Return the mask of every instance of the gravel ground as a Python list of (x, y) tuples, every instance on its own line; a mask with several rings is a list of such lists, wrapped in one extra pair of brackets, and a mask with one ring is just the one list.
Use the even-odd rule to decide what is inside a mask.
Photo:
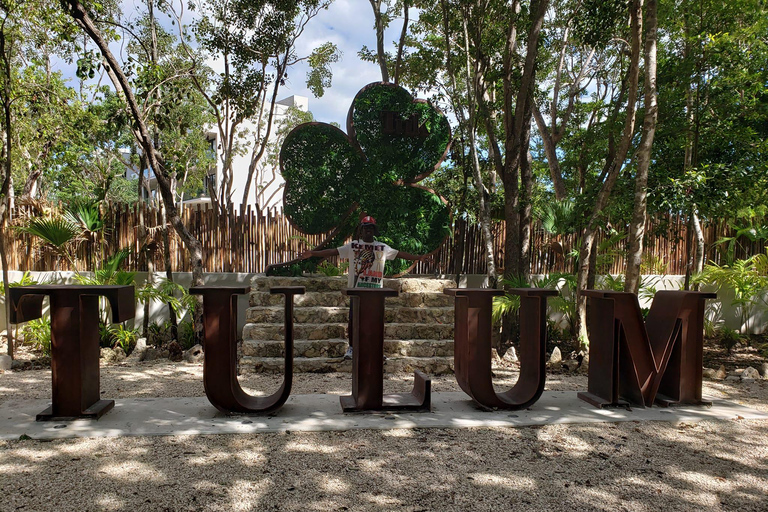
[[(105, 438), (46, 441), (22, 440), (0, 443), (0, 510), (48, 511), (241, 510), (335, 511), (600, 510), (768, 510), (768, 421), (739, 420), (692, 423), (637, 423), (570, 425), (518, 428), (431, 429), (198, 436)], [(102, 395), (111, 398), (204, 396), (200, 364), (140, 363), (102, 367)], [(0, 373), (0, 403), (11, 397), (50, 398), (50, 369)], [(768, 380), (751, 383), (706, 381), (705, 392), (768, 412)], [(350, 393), (349, 374), (295, 375), (293, 393)], [(549, 375), (547, 390), (586, 389), (585, 376)], [(244, 388), (269, 392), (279, 384), (280, 375), (248, 375), (241, 378)], [(413, 375), (387, 375), (385, 392), (410, 390)], [(433, 391), (458, 391), (454, 377), (433, 377)], [(517, 374), (499, 369), (496, 384), (501, 389), (511, 386)]]

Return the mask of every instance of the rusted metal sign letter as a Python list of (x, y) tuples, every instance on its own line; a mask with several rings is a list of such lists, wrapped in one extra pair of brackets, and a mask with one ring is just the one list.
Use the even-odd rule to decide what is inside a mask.
[(250, 287), (228, 287), (200, 286), (190, 288), (190, 294), (203, 295), (203, 317), (205, 344), (204, 373), (204, 389), (211, 404), (224, 413), (264, 413), (273, 411), (281, 407), (289, 397), (292, 385), (294, 340), (293, 329), (293, 295), (305, 293), (305, 287), (296, 286), (270, 288), (271, 294), (283, 294), (285, 298), (284, 312), (285, 340), (285, 370), (284, 379), (279, 389), (268, 397), (254, 397), (244, 392), (237, 379), (237, 296), (249, 293)]
[(374, 289), (357, 288), (343, 290), (342, 294), (349, 295), (353, 311), (352, 330), (349, 334), (353, 344), (352, 375), (352, 396), (341, 396), (341, 404), (344, 412), (393, 410), (429, 411), (431, 406), (431, 380), (423, 373), (419, 371), (414, 372), (414, 386), (411, 393), (383, 394), (383, 350), (384, 328), (384, 302), (386, 297), (398, 296), (398, 291), (386, 288)]
[(18, 323), (40, 318), (42, 314), (42, 303), (45, 296), (50, 296), (51, 333), (52, 405), (36, 416), (37, 421), (66, 420), (81, 418), (99, 418), (114, 407), (114, 400), (100, 400), (99, 341), (99, 296), (105, 296), (110, 304), (114, 322), (123, 322), (135, 316), (134, 286), (35, 285), (10, 288), (11, 312), (11, 323)]
[(496, 393), (493, 386), (491, 371), (491, 317), (493, 297), (505, 294), (502, 289), (445, 289), (444, 293), (455, 297), (455, 315), (454, 344), (455, 374), (460, 387), (480, 406), (487, 409), (524, 409), (536, 402), (543, 392), (546, 380), (546, 298), (557, 295), (556, 290), (528, 288), (513, 289), (509, 292), (520, 296), (520, 373), (517, 383), (509, 390), (503, 393)]
[(705, 300), (717, 298), (715, 293), (684, 291), (660, 291), (656, 293), (647, 317), (644, 323), (636, 294), (622, 292), (588, 290), (583, 292), (589, 299), (588, 324), (590, 339), (590, 362), (587, 392), (578, 393), (580, 398), (598, 407), (634, 404), (641, 406), (650, 406), (655, 402), (664, 406), (676, 403), (689, 404), (702, 404), (703, 327)]

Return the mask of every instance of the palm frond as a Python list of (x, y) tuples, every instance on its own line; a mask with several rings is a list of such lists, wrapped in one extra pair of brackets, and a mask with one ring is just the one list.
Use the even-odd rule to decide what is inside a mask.
[(77, 238), (81, 231), (77, 225), (69, 220), (62, 217), (54, 216), (56, 217), (36, 217), (29, 219), (28, 224), (17, 228), (19, 231), (30, 234), (39, 238), (48, 244), (60, 250)]

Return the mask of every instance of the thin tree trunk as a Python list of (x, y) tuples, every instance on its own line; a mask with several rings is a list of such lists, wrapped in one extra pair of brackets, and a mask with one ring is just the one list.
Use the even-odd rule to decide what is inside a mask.
[[(171, 260), (170, 239), (170, 234), (167, 222), (165, 209), (161, 204), (162, 227), (164, 265), (166, 274), (166, 278), (169, 282), (173, 282), (173, 276)], [(174, 340), (178, 341), (178, 325), (176, 313), (172, 307), (171, 303), (167, 303), (169, 314), (169, 318), (171, 326), (171, 333)]]
[[(166, 205), (168, 218), (187, 249), (189, 253), (192, 276), (192, 285), (197, 286), (203, 285), (203, 256), (202, 245), (187, 228), (178, 214), (168, 177), (165, 173), (160, 154), (156, 150), (129, 82), (117, 60), (112, 53), (107, 43), (79, 0), (65, 0), (65, 5), (68, 9), (68, 13), (85, 31), (97, 46), (111, 71), (110, 75), (116, 89), (122, 91), (136, 128), (134, 132), (138, 141), (149, 160), (150, 167), (155, 170), (158, 187)], [(198, 308), (194, 319), (196, 340), (202, 341), (202, 308)]]
[[(522, 224), (526, 216), (527, 198), (520, 196), (521, 160), (527, 158), (533, 102), (533, 92), (539, 39), (549, 0), (532, 0), (530, 8), (531, 19), (527, 37), (527, 46), (522, 75), (519, 81), (519, 87), (514, 87), (513, 64), (516, 42), (512, 36), (517, 30), (510, 25), (505, 51), (504, 64), (505, 123), (506, 130), (504, 171), (502, 176), (505, 187), (506, 240), (505, 245), (505, 277), (529, 275), (530, 269), (523, 269), (524, 259), (525, 229)], [(525, 182), (531, 178), (526, 173), (523, 177), (522, 189), (524, 194), (531, 183)], [(511, 107), (511, 93), (517, 88), (515, 106)], [(519, 11), (519, 2), (515, 1), (510, 7), (512, 12)]]
[(577, 277), (577, 305), (579, 325), (579, 339), (584, 344), (588, 344), (588, 336), (586, 328), (586, 298), (582, 292), (588, 288), (588, 277), (590, 273), (590, 265), (594, 242), (597, 234), (599, 218), (609, 199), (614, 185), (623, 166), (634, 132), (636, 106), (639, 75), (639, 62), (642, 28), (642, 0), (633, 0), (630, 10), (631, 30), (631, 53), (627, 80), (628, 84), (626, 117), (621, 140), (615, 157), (608, 162), (608, 168), (604, 170), (605, 179), (599, 192), (594, 207), (584, 231), (580, 253)]
[(403, 0), (403, 9), (404, 19), (399, 42), (397, 56), (395, 66), (395, 71), (394, 82), (397, 86), (399, 79), (401, 72), (402, 57), (409, 20), (409, 8), (410, 0)]
[(694, 272), (699, 273), (703, 271), (705, 255), (705, 244), (704, 235), (695, 205), (691, 214), (691, 218), (693, 227), (695, 250)]
[(0, 173), (0, 262), (2, 266), (3, 290), (5, 301), (5, 310), (7, 345), (7, 353), (12, 359), (14, 355), (14, 338), (10, 323), (11, 313), (11, 303), (9, 295), (8, 250), (6, 236), (9, 211), (11, 207), (12, 177), (12, 158), (13, 136), (11, 93), (11, 59), (9, 55), (12, 51), (11, 46), (7, 40), (4, 31), (0, 30), (0, 57), (2, 61), (3, 86), (2, 99), (5, 137), (4, 144), (4, 158)]
[(567, 194), (558, 158), (556, 152), (556, 146), (544, 119), (538, 108), (534, 107), (532, 112), (544, 147), (548, 165), (555, 193), (556, 200), (562, 200), (566, 198)]
[(495, 260), (493, 248), (493, 241), (490, 223), (490, 206), (486, 199), (486, 188), (483, 182), (479, 157), (477, 151), (476, 131), (477, 123), (477, 106), (478, 96), (482, 94), (478, 89), (478, 82), (482, 79), (476, 65), (474, 79), (473, 81), (469, 42), (469, 33), (465, 17), (463, 21), (466, 63), (466, 83), (468, 90), (469, 114), (468, 127), (475, 183), (478, 195), (481, 227), (483, 233), (484, 249), (489, 283), (489, 287), (495, 288), (498, 280), (495, 264)]
[(383, 82), (389, 82), (389, 78), (385, 53), (384, 50), (384, 26), (381, 14), (381, 0), (369, 0), (374, 12), (377, 46), (377, 58), (381, 73)]
[(643, 242), (647, 212), (647, 186), (652, 147), (658, 115), (658, 104), (656, 80), (657, 55), (657, 7), (656, 0), (648, 0), (645, 11), (646, 24), (645, 43), (645, 110), (641, 140), (637, 152), (637, 158), (638, 166), (635, 185), (634, 204), (629, 236), (629, 250), (624, 291), (638, 293), (641, 280), (641, 266), (643, 251)]

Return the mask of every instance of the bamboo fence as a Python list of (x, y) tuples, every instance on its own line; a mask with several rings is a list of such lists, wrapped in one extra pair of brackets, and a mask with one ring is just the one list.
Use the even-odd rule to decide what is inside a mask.
[[(221, 216), (213, 209), (187, 208), (181, 213), (185, 225), (202, 243), (204, 254), (204, 272), (228, 272), (261, 273), (271, 264), (292, 260), (302, 251), (317, 246), (324, 236), (303, 234), (294, 228), (280, 210), (272, 209), (262, 213), (249, 209), (242, 215)], [(148, 270), (151, 262), (155, 270), (165, 270), (163, 220), (160, 211), (143, 208), (140, 213), (138, 205), (109, 205), (104, 212), (105, 230), (93, 240), (82, 240), (74, 246), (71, 259), (66, 258), (30, 235), (12, 229), (9, 234), (8, 261), (11, 270), (87, 270), (122, 248), (128, 250), (127, 268), (136, 271)], [(432, 261), (419, 263), (411, 272), (418, 274), (486, 274), (483, 236), (479, 226), (458, 218), (453, 224), (453, 231), (436, 253)], [(678, 216), (665, 216), (647, 221), (644, 258), (645, 266), (644, 273), (663, 274), (684, 274), (691, 245), (686, 220)], [(531, 236), (529, 253), (531, 273), (575, 272), (575, 259), (573, 255), (580, 248), (577, 234), (552, 236), (535, 223), (531, 227)], [(625, 272), (626, 239), (620, 241), (599, 251), (598, 272), (618, 274)], [(732, 232), (726, 224), (714, 222), (704, 225), (707, 262), (722, 263), (725, 245), (715, 243)], [(171, 268), (174, 272), (190, 270), (189, 258), (178, 236), (169, 229), (169, 252)], [(493, 223), (492, 229), (495, 263), (499, 272), (503, 271), (505, 226), (503, 221)], [(743, 258), (765, 251), (765, 242), (752, 242), (743, 238), (738, 240), (735, 258)], [(21, 225), (32, 212), (22, 207), (14, 211), (12, 224)], [(145, 235), (140, 237), (140, 214), (144, 217)], [(149, 247), (150, 262), (141, 256), (143, 247)], [(609, 239), (607, 234), (599, 233), (598, 245)]]

